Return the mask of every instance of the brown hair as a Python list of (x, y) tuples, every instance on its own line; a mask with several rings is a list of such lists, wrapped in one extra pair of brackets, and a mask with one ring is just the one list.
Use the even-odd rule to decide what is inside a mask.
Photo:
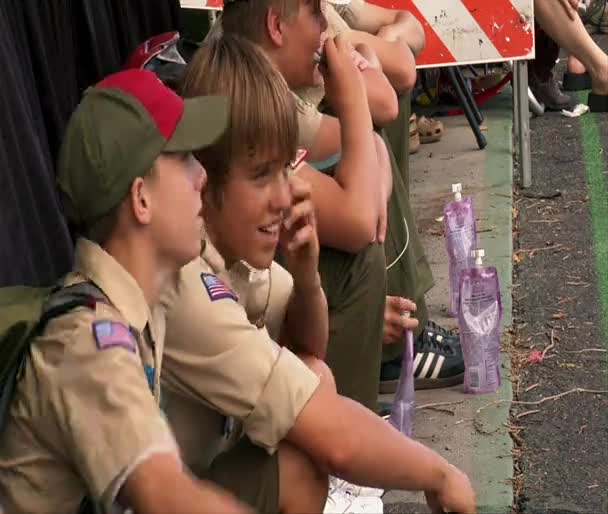
[(205, 42), (197, 52), (188, 66), (181, 87), (183, 97), (189, 97), (220, 94), (228, 97), (231, 111), (229, 126), (223, 136), (214, 144), (194, 154), (207, 170), (209, 190), (213, 193), (221, 192), (231, 165), (244, 159), (249, 159), (256, 155), (268, 155), (287, 163), (295, 156), (298, 138), (298, 127), (295, 101), (284, 79), (259, 47), (237, 35), (223, 35)]
[(321, 2), (326, 0), (234, 0), (224, 2), (224, 8), (221, 17), (222, 31), (227, 34), (238, 34), (256, 43), (260, 43), (263, 35), (266, 29), (266, 21), (268, 13), (270, 9), (274, 10), (282, 20), (290, 21), (294, 19), (298, 13), (300, 6), (304, 3), (312, 3), (316, 13), (321, 13)]

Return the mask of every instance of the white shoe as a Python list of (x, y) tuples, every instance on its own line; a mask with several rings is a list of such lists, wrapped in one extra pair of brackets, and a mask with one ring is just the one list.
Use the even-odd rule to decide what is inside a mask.
[(383, 514), (383, 503), (381, 498), (376, 496), (371, 497), (359, 496), (351, 494), (341, 487), (336, 487), (336, 482), (345, 482), (338, 479), (332, 478), (330, 481), (330, 490), (324, 510), (324, 514)]
[(376, 488), (361, 486), (353, 484), (345, 480), (340, 479), (336, 477), (330, 477), (330, 490), (334, 488), (338, 488), (354, 496), (373, 497), (380, 497), (384, 494), (384, 490)]

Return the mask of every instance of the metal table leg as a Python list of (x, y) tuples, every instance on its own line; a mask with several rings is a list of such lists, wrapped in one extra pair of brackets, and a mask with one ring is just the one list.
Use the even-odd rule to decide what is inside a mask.
[(520, 172), (520, 183), (523, 188), (528, 188), (532, 185), (531, 162), (530, 133), (530, 119), (528, 95), (528, 64), (526, 60), (514, 62), (514, 70), (513, 87), (515, 116), (514, 135), (515, 148), (518, 156)]

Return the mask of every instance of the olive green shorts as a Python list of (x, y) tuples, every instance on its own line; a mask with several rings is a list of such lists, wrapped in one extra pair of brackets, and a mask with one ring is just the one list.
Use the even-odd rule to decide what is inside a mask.
[(218, 456), (201, 478), (208, 480), (218, 485), (235, 495), (238, 499), (252, 507), (258, 514), (279, 514), (279, 466), (278, 451), (271, 455), (264, 449), (253, 444), (247, 437), (243, 437), (234, 448)]

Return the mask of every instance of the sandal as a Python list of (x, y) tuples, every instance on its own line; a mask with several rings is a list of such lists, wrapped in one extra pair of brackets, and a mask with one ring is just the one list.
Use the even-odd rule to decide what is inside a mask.
[(414, 154), (419, 151), (420, 146), (421, 142), (419, 134), (417, 122), (417, 118), (414, 112), (409, 119), (409, 155)]
[(444, 131), (444, 127), (442, 122), (431, 118), (426, 118), (425, 116), (421, 116), (418, 120), (417, 125), (421, 143), (426, 144), (436, 142), (440, 140)]

